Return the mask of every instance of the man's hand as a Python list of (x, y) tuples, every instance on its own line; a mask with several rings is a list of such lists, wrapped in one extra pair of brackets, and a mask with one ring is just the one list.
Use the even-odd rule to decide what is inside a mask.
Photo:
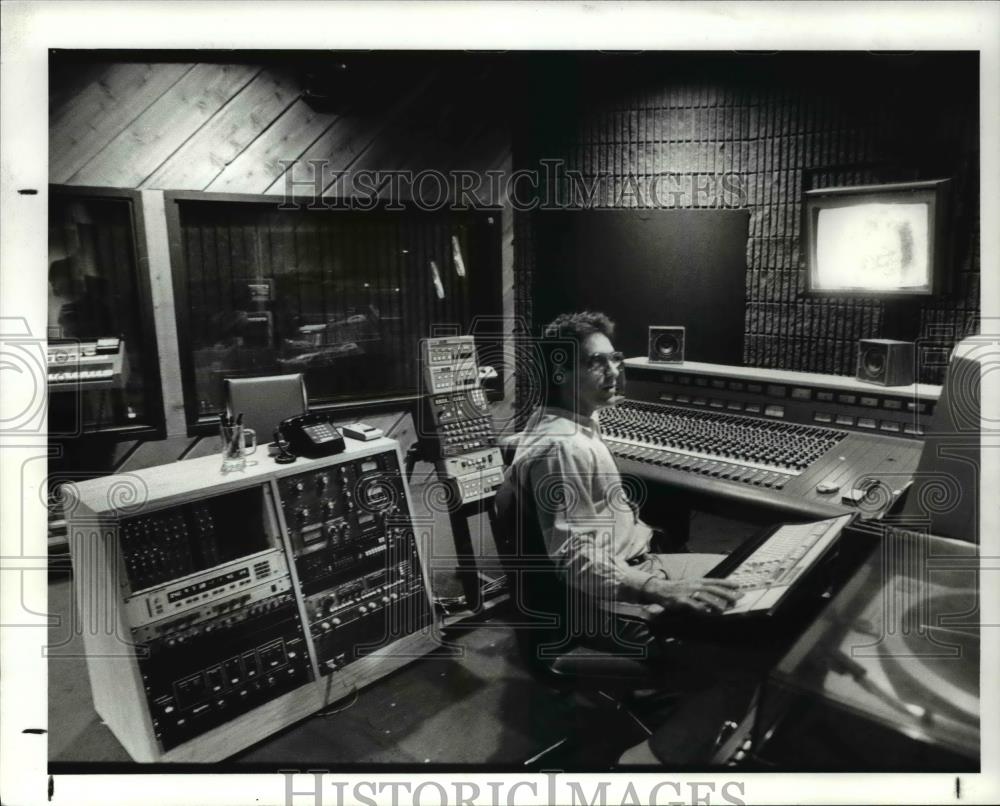
[(642, 589), (642, 599), (654, 608), (658, 606), (665, 612), (694, 612), (702, 614), (714, 614), (723, 612), (740, 598), (737, 583), (728, 579), (706, 578), (667, 580), (653, 577)]

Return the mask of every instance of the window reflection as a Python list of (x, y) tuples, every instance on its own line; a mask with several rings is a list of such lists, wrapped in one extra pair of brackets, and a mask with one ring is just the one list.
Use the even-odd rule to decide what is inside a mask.
[(311, 403), (374, 399), (416, 393), (419, 340), (429, 335), (431, 323), (451, 323), (464, 331), (478, 306), (474, 272), (499, 274), (499, 235), (490, 228), (475, 225), (474, 214), (331, 210), (278, 211), (272, 204), (183, 201), (178, 206), (187, 296), (186, 311), (178, 309), (179, 323), (186, 319), (198, 418), (210, 416), (224, 407), (223, 378), (304, 372)]
[(65, 435), (93, 432), (124, 426), (147, 424), (148, 409), (142, 351), (142, 329), (137, 283), (137, 264), (132, 202), (126, 198), (89, 197), (70, 190), (52, 189), (49, 202), (49, 283), (47, 324), (50, 434)]

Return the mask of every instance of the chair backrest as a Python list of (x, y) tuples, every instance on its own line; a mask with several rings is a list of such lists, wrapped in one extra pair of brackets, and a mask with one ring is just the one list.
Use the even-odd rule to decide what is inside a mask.
[(606, 638), (612, 628), (610, 611), (593, 609), (596, 603), (582, 600), (566, 582), (565, 573), (548, 554), (530, 489), (519, 489), (508, 470), (508, 478), (494, 497), (490, 513), (495, 542), (507, 576), (519, 653), (537, 678), (560, 689), (597, 688), (607, 691), (662, 684), (662, 673), (644, 663), (634, 654), (639, 645), (623, 646), (624, 652), (610, 651), (606, 640), (596, 649), (589, 629)]
[(494, 522), (500, 534), (496, 535), (497, 548), (512, 584), (510, 570), (518, 570), (517, 581), (523, 590), (519, 600), (527, 614), (544, 618), (550, 614), (558, 614), (565, 607), (566, 597), (563, 575), (548, 554), (531, 495), (521, 495), (514, 484), (506, 482), (496, 493), (493, 503)]
[(492, 503), (491, 520), (495, 540), (508, 582), (508, 588), (516, 622), (519, 626), (515, 631), (522, 656), (533, 663), (542, 665), (538, 647), (544, 644), (560, 643), (565, 637), (566, 588), (554, 562), (548, 555), (533, 504), (529, 496), (520, 495), (508, 469), (508, 478), (498, 491)]
[(306, 413), (308, 406), (304, 377), (301, 373), (283, 375), (241, 378), (227, 378), (224, 382), (227, 413), (234, 417), (242, 412), (244, 416), (243, 423), (256, 431), (259, 443), (269, 442), (281, 421), (290, 417)]
[(999, 352), (990, 339), (971, 337), (960, 342), (953, 350), (941, 394), (929, 423), (920, 460), (905, 501), (898, 514), (902, 519), (925, 523), (930, 534), (979, 543), (978, 517), (980, 505), (981, 375), (984, 362), (996, 362)]
[(606, 638), (610, 633), (614, 616), (604, 605), (568, 583), (569, 570), (550, 556), (540, 524), (532, 488), (517, 481), (515, 472), (509, 468), (507, 478), (494, 498), (491, 511), (491, 522), (497, 547), (508, 581), (508, 588), (516, 617), (523, 628), (517, 631), (521, 654), (545, 671), (561, 654), (581, 646), (592, 646), (596, 637)]

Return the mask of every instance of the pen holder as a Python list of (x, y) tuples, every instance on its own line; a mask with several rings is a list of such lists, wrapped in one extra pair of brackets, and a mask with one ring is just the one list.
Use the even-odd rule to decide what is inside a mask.
[[(247, 462), (246, 457), (253, 454), (257, 450), (256, 434), (254, 430), (240, 425), (220, 425), (220, 436), (222, 444), (222, 472), (226, 473), (245, 469)], [(248, 436), (251, 444), (247, 445)]]

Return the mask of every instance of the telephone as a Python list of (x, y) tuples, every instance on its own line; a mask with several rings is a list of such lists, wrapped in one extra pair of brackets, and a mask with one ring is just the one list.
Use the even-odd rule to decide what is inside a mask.
[(287, 441), (290, 449), (294, 454), (309, 458), (317, 458), (342, 452), (345, 448), (345, 442), (341, 433), (330, 421), (329, 415), (320, 413), (307, 413), (283, 420), (279, 426), (279, 430), (283, 439)]

